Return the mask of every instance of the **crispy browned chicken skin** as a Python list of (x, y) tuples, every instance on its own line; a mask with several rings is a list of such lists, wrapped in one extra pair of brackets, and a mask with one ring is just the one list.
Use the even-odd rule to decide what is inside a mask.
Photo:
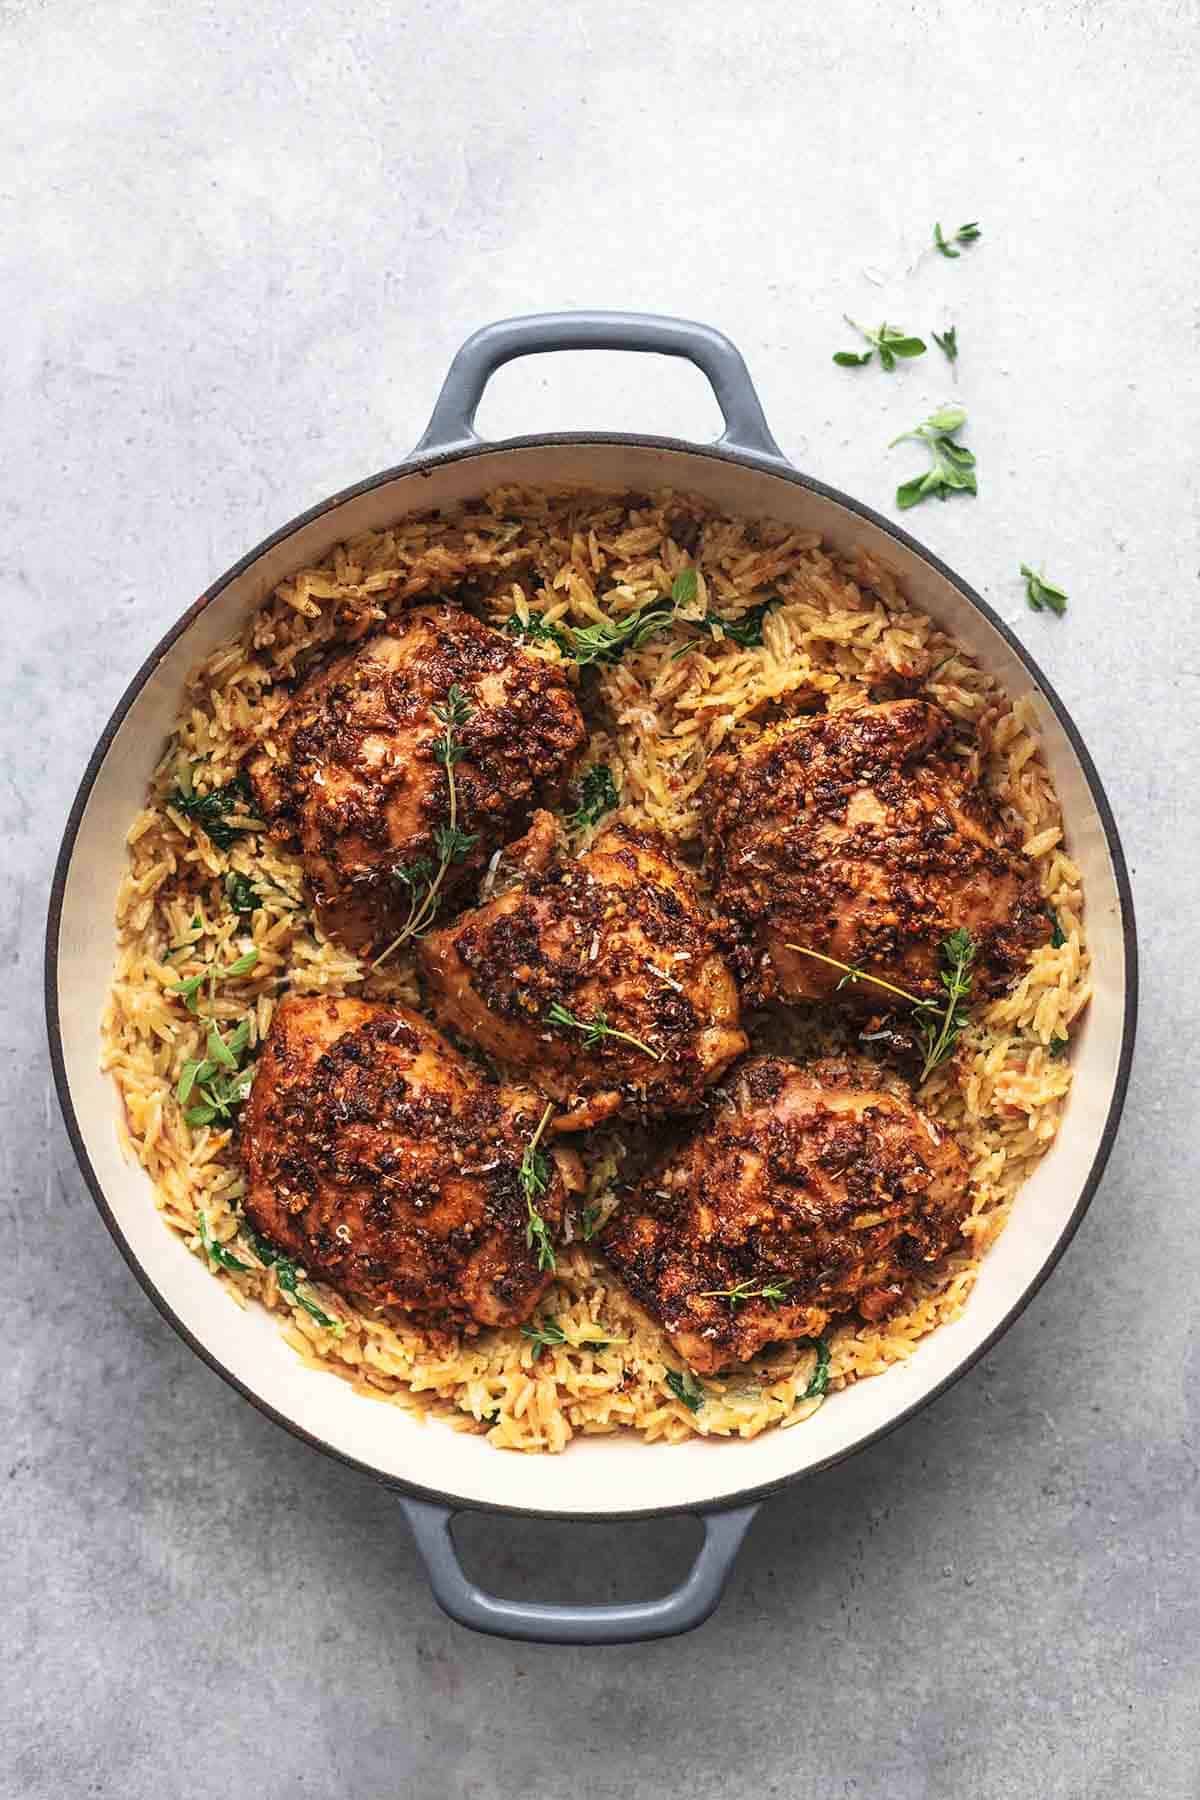
[[(516, 1323), (526, 1319), (553, 1276), (538, 1270), (536, 1249), (526, 1246), (527, 1202), (518, 1177), (522, 1155), (542, 1116), (543, 1096), (487, 1084), (426, 1020), (406, 1009), (349, 999), (289, 998), (281, 1002), (260, 1055), (241, 1133), (246, 1213), (255, 1227), (312, 1273), (353, 1299), (379, 1307), (398, 1307), (437, 1331)], [(557, 1235), (574, 1158), (559, 1152), (548, 1156), (549, 1182), (536, 1204), (552, 1236)]]
[(786, 947), (795, 943), (860, 968), (923, 998), (939, 993), (939, 945), (954, 928), (965, 927), (976, 941), (976, 993), (993, 991), (1004, 985), (1051, 929), (1030, 863), (986, 791), (949, 749), (954, 727), (948, 715), (930, 701), (913, 698), (789, 721), (766, 732), (743, 751), (716, 759), (705, 792), (706, 833), (717, 901), (746, 933), (748, 986), (753, 996), (884, 1006), (889, 998), (870, 982), (840, 984), (843, 972)]
[(556, 801), (587, 733), (564, 675), (458, 607), (422, 605), (400, 615), (382, 632), (310, 676), (298, 689), (275, 736), (276, 757), (265, 751), (251, 762), (249, 771), (261, 811), (276, 836), (299, 839), (312, 892), (328, 931), (363, 952), (389, 942), (405, 919), (412, 890), (394, 872), (423, 860), (438, 864), (434, 830), (448, 823), (448, 773), (434, 755), (443, 729), (434, 712), (457, 686), (471, 707), (470, 717), (455, 730), (465, 753), (454, 766), (458, 827), (475, 839), (465, 854), (449, 866), (441, 892), (449, 900), (477, 875), (497, 846), (522, 833), (535, 804)]
[(769, 1342), (820, 1334), (832, 1315), (857, 1307), (866, 1317), (880, 1317), (898, 1299), (904, 1278), (941, 1255), (956, 1237), (968, 1207), (968, 1176), (963, 1154), (951, 1135), (903, 1100), (862, 1086), (859, 1074), (840, 1063), (796, 1064), (764, 1056), (740, 1065), (714, 1097), (713, 1117), (641, 1184), (617, 1212), (599, 1240), (601, 1250), (637, 1301), (660, 1323), (691, 1368), (710, 1373), (751, 1357)]
[[(418, 953), (438, 1018), (506, 1064), (528, 1074), (569, 1109), (556, 1123), (557, 1130), (581, 1130), (617, 1113), (645, 1117), (696, 1108), (706, 1089), (748, 1045), (739, 1025), (738, 993), (693, 878), (656, 836), (615, 825), (601, 833), (578, 861), (549, 856), (545, 868), (505, 895), (426, 938)], [(585, 1025), (602, 1015), (609, 1028), (639, 1040), (645, 1049), (613, 1035), (590, 1042), (588, 1033), (548, 1018), (556, 1003)], [(531, 835), (545, 851), (538, 826)]]

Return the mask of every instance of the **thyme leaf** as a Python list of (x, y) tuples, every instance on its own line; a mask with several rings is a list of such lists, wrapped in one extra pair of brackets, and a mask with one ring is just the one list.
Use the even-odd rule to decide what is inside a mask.
[(610, 1026), (603, 1010), (598, 1010), (589, 1021), (581, 1019), (558, 1002), (552, 1002), (545, 1015), (546, 1022), (567, 1029), (575, 1030), (584, 1034), (584, 1049), (592, 1049), (607, 1039), (620, 1040), (643, 1052), (657, 1062), (661, 1059), (661, 1053), (635, 1036)]

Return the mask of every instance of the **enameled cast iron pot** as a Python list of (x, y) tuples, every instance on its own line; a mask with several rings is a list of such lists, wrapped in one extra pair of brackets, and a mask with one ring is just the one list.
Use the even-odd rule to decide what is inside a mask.
[[(281, 529), (220, 578), (176, 623), (136, 675), (99, 740), (71, 811), (53, 883), (47, 938), (46, 989), (52, 1062), (68, 1130), (87, 1182), (119, 1249), (159, 1311), (210, 1366), (269, 1416), (309, 1443), (390, 1485), (408, 1515), (440, 1605), (462, 1624), (491, 1633), (546, 1642), (613, 1643), (670, 1635), (699, 1625), (713, 1609), (758, 1502), (790, 1481), (842, 1459), (907, 1419), (972, 1365), (1022, 1310), (1065, 1250), (1092, 1196), (1113, 1143), (1127, 1083), (1135, 1025), (1136, 943), (1129, 884), (1115, 824), (1094, 766), (1065, 708), (1008, 628), (967, 584), (902, 531), (864, 506), (796, 472), (777, 450), (739, 351), (718, 332), (697, 323), (613, 313), (529, 316), (478, 331), (456, 355), (424, 436), (409, 460), (337, 495)], [(753, 1441), (648, 1446), (630, 1435), (579, 1440), (562, 1457), (501, 1455), (479, 1438), (416, 1422), (300, 1364), (262, 1308), (239, 1311), (159, 1219), (144, 1172), (121, 1159), (115, 1128), (117, 1093), (98, 1067), (98, 1024), (114, 960), (113, 900), (122, 871), (125, 836), (172, 725), (186, 672), (243, 622), (285, 575), (318, 561), (339, 541), (429, 507), (448, 507), (506, 483), (575, 483), (643, 492), (666, 486), (699, 492), (730, 514), (779, 518), (845, 549), (861, 543), (896, 569), (914, 603), (970, 648), (1013, 696), (1035, 694), (1049, 762), (1065, 809), (1070, 851), (1084, 873), (1096, 990), (1074, 1048), (1075, 1082), (1058, 1140), (1020, 1193), (1007, 1229), (989, 1252), (963, 1317), (932, 1334), (904, 1366), (838, 1394), (800, 1429), (768, 1432)], [(705, 1541), (685, 1583), (665, 1598), (634, 1605), (583, 1607), (501, 1601), (470, 1584), (457, 1561), (449, 1523), (464, 1508), (589, 1520), (689, 1512), (703, 1519)], [(537, 352), (590, 348), (654, 352), (690, 359), (711, 381), (727, 427), (714, 447), (657, 437), (586, 433), (481, 442), (472, 423), (488, 378), (507, 360)]]

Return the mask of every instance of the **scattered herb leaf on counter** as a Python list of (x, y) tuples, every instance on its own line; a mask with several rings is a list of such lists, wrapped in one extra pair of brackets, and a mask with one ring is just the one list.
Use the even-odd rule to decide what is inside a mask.
[(227, 814), (242, 810), (253, 815), (253, 798), (245, 774), (241, 773), (230, 782), (203, 794), (196, 794), (188, 768), (180, 778), (176, 787), (167, 797), (167, 803), (177, 811), (201, 826), (217, 849), (228, 849), (240, 832), (251, 828), (247, 825), (228, 823)]
[(873, 353), (870, 349), (862, 353), (843, 351), (833, 353), (832, 359), (835, 364), (844, 367), (860, 367), (868, 364), (872, 361)]
[(956, 363), (958, 356), (958, 349), (955, 326), (949, 326), (944, 334), (939, 334), (935, 331), (931, 334), (935, 342), (951, 364)]
[(1057, 616), (1062, 616), (1067, 608), (1068, 595), (1062, 588), (1049, 581), (1041, 572), (1037, 572), (1021, 562), (1020, 572), (1026, 583), (1026, 596), (1030, 608), (1035, 611), (1041, 611), (1047, 608)]
[(548, 1227), (536, 1204), (541, 1195), (547, 1191), (551, 1176), (549, 1161), (545, 1153), (538, 1147), (553, 1109), (553, 1103), (548, 1102), (534, 1133), (524, 1150), (519, 1171), (519, 1178), (527, 1208), (525, 1239), (528, 1248), (537, 1247), (537, 1267), (542, 1271), (556, 1269), (556, 1258)]
[(923, 442), (929, 450), (933, 463), (929, 470), (898, 487), (895, 502), (902, 509), (908, 509), (934, 494), (944, 501), (954, 491), (977, 494), (974, 453), (955, 440), (954, 434), (966, 425), (967, 415), (962, 407), (947, 405), (934, 412), (919, 426), (894, 438), (888, 448), (909, 440)]
[[(862, 326), (844, 314), (847, 323), (872, 345), (877, 352), (882, 367), (889, 372), (895, 370), (897, 359), (911, 359), (924, 354), (927, 347), (924, 341), (884, 322), (876, 332)], [(849, 352), (838, 352), (833, 359), (845, 366), (851, 366)], [(858, 361), (869, 360), (870, 352)]]
[(596, 764), (585, 771), (579, 785), (580, 804), (576, 810), (567, 816), (564, 822), (568, 831), (573, 832), (585, 829), (596, 824), (602, 816), (620, 805), (620, 797), (607, 764)]
[(598, 1010), (589, 1021), (581, 1019), (558, 1002), (552, 1002), (544, 1017), (548, 1023), (585, 1033), (584, 1048), (589, 1049), (595, 1047), (607, 1038), (623, 1041), (642, 1051), (656, 1061), (661, 1060), (661, 1054), (643, 1041), (630, 1034), (609, 1026), (604, 1010)]
[(689, 1371), (678, 1372), (673, 1370), (667, 1370), (665, 1377), (666, 1385), (675, 1397), (691, 1412), (698, 1412), (708, 1399), (706, 1391)]
[(797, 1348), (811, 1348), (816, 1351), (817, 1362), (801, 1399), (806, 1400), (824, 1396), (829, 1388), (831, 1352), (827, 1341), (822, 1338), (805, 1338), (797, 1340)]
[(978, 240), (981, 236), (981, 230), (978, 222), (969, 222), (960, 226), (950, 239), (945, 238), (939, 222), (935, 224), (933, 242), (934, 246), (944, 256), (951, 259), (957, 259), (962, 252), (955, 245), (968, 245)]
[(539, 1322), (529, 1322), (521, 1326), (521, 1334), (533, 1343), (532, 1360), (536, 1361), (545, 1347), (567, 1343), (566, 1335), (551, 1316)]

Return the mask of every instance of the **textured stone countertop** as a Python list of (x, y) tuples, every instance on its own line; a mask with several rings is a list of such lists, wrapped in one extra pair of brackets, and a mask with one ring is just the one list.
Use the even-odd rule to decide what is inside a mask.
[[(0, 883), (4, 1388), (0, 1793), (15, 1800), (229, 1800), (229, 1796), (551, 1800), (1047, 1797), (1192, 1800), (1200, 1788), (1196, 960), (1200, 345), (1196, 0), (800, 5), (411, 3), (175, 0), (0, 0), (0, 258), (4, 292), (0, 586)], [(1106, 780), (1133, 867), (1145, 965), (1140, 1043), (1124, 1128), (1089, 1217), (1053, 1281), (977, 1369), (899, 1434), (763, 1508), (715, 1620), (692, 1638), (630, 1650), (551, 1651), (474, 1638), (439, 1616), (395, 1501), (269, 1424), (203, 1367), (155, 1313), (119, 1259), (77, 1173), (50, 1088), (40, 997), (41, 936), (51, 863), (81, 767), (127, 678), (185, 602), (280, 521), (408, 451), (456, 344), (479, 323), (514, 312), (589, 305), (683, 313), (719, 324), (742, 347), (783, 450), (805, 469), (884, 509), (912, 458), (884, 446), (951, 391), (936, 353), (889, 376), (834, 369), (845, 313), (927, 330), (955, 322), (981, 493), (908, 519), (1024, 636), (1073, 711)], [(593, 425), (711, 437), (718, 415), (699, 374), (681, 365), (598, 356), (522, 362), (499, 375), (480, 415), (487, 434)], [(640, 1596), (678, 1576), (693, 1540), (670, 1521), (614, 1529), (474, 1521), (463, 1532), (468, 1556), (495, 1586), (537, 1597)], [(1020, 560), (1044, 563), (1072, 595), (1063, 621), (1025, 609)], [(956, 263), (920, 253), (935, 221), (982, 220), (984, 238)]]

